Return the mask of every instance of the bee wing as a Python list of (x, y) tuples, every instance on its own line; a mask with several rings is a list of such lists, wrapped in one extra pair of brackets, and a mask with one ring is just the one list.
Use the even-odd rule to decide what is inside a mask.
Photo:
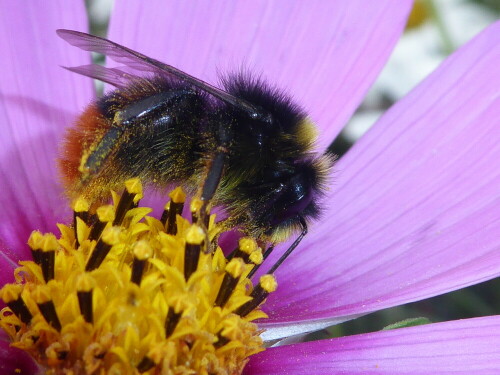
[(115, 68), (108, 68), (100, 65), (94, 64), (91, 64), (74, 67), (63, 67), (72, 72), (92, 78), (97, 79), (101, 81), (112, 85), (119, 88), (124, 87), (134, 81), (140, 79), (139, 76), (128, 73), (119, 67)]
[[(72, 45), (84, 50), (103, 54), (118, 62), (136, 70), (150, 72), (161, 75), (173, 76), (178, 79), (202, 90), (229, 104), (239, 108), (245, 111), (253, 118), (258, 118), (264, 115), (254, 106), (250, 103), (242, 99), (236, 97), (218, 88), (188, 74), (170, 65), (161, 62), (106, 39), (81, 32), (70, 30), (60, 29), (56, 31), (60, 37)], [(106, 73), (103, 77), (109, 77)], [(76, 68), (78, 73), (80, 69)]]

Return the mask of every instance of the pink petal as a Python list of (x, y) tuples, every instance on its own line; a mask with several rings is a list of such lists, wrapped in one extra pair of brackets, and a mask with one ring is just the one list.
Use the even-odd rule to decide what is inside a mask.
[(217, 70), (229, 71), (244, 67), (258, 74), (263, 73), (268, 80), (287, 90), (306, 108), (322, 130), (321, 144), (323, 148), (329, 145), (351, 115), (386, 61), (403, 28), (411, 2), (406, 0), (396, 2), (387, 0), (374, 2), (364, 0), (344, 1), (241, 1), (221, 0), (204, 2), (156, 0), (148, 2), (147, 6), (137, 1), (117, 1), (110, 27), (109, 38), (173, 65), (191, 74), (213, 83), (217, 82)]
[(272, 348), (252, 357), (244, 372), (247, 375), (272, 374), (307, 375), (311, 374), (320, 375), (367, 375), (371, 374), (384, 375), (435, 375), (454, 374), (495, 375), (500, 373), (500, 316), (489, 317), (434, 324), (346, 337)]
[(8, 337), (0, 329), (0, 374), (5, 375), (34, 375), (38, 373), (38, 367), (27, 353), (19, 349), (11, 347), (10, 346)]
[(0, 237), (6, 246), (18, 252), (16, 258), (27, 256), (26, 244), (30, 231), (35, 229), (54, 230), (56, 220), (60, 220), (65, 211), (55, 169), (58, 145), (63, 129), (72, 123), (76, 113), (82, 109), (92, 97), (92, 82), (62, 69), (59, 65), (76, 65), (88, 62), (76, 49), (70, 47), (56, 36), (55, 29), (63, 27), (85, 30), (87, 22), (83, 2), (58, 1), (21, 3), (9, 1), (1, 1), (0, 23), (3, 31), (0, 35), (0, 49), (2, 53), (0, 68), (2, 75), (0, 82), (0, 113), (2, 136), (0, 140), (0, 168), (2, 220), (0, 227)]
[(500, 106), (500, 23), (496, 23), (451, 57), (431, 76), (387, 113), (369, 133), (337, 164), (332, 192), (327, 202), (329, 207), (324, 220), (316, 224), (312, 234), (277, 274), (280, 286), (266, 305), (273, 323), (335, 318), (368, 312), (430, 297), (500, 276), (500, 167), (500, 134), (499, 130)]
[[(18, 265), (14, 260), (19, 258), (18, 252), (14, 251), (6, 246), (0, 238), (0, 270), (3, 270), (0, 273), (0, 287), (8, 283), (14, 282), (14, 276), (13, 271)], [(0, 308), (4, 306), (2, 300), (0, 300)]]

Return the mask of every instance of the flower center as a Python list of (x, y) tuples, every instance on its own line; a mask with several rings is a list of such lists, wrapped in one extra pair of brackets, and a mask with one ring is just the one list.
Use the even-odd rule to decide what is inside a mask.
[(186, 196), (180, 188), (173, 190), (160, 220), (147, 216), (153, 209), (136, 206), (142, 195), (142, 186), (136, 178), (126, 182), (126, 189), (120, 197), (113, 193), (113, 204), (100, 206), (94, 215), (89, 214), (89, 204), (81, 198), (74, 203), (74, 223), (72, 228), (59, 223), (60, 237), (33, 231), (28, 243), (32, 250), (33, 261), (21, 261), (15, 272), (16, 283), (5, 285), (0, 292), (0, 296), (7, 305), (0, 313), (0, 324), (10, 337), (13, 345), (30, 353), (48, 375), (69, 374), (75, 375), (104, 374), (240, 374), (251, 355), (264, 350), (255, 319), (267, 317), (258, 307), (277, 286), (274, 276), (266, 273), (255, 287), (248, 277), (253, 268), (262, 262), (262, 251), (252, 238), (241, 238), (238, 247), (227, 257), (216, 243), (223, 227), (215, 222), (215, 215), (197, 218), (197, 199), (192, 202), (192, 223), (181, 216)]

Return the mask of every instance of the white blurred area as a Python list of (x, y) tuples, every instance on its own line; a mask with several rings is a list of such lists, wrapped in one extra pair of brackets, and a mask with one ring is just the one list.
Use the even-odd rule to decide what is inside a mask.
[(106, 36), (107, 27), (109, 22), (110, 15), (113, 8), (114, 2), (113, 0), (86, 0), (86, 4), (87, 10), (89, 16), (90, 24), (90, 31), (96, 35)]
[(419, 0), (415, 2), (414, 16), (423, 18), (420, 25), (408, 28), (398, 43), (387, 64), (363, 102), (346, 127), (342, 134), (346, 142), (353, 143), (366, 132), (383, 113), (395, 102), (405, 95), (435, 69), (453, 51), (465, 43), (498, 18), (498, 13), (480, 2), (467, 0)]

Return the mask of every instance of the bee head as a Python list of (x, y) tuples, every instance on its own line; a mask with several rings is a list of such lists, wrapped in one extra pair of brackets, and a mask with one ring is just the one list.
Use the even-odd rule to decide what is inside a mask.
[(292, 171), (281, 176), (276, 181), (276, 185), (270, 192), (266, 199), (266, 209), (263, 210), (262, 221), (267, 223), (269, 229), (266, 234), (272, 242), (280, 242), (285, 240), (294, 232), (300, 229), (300, 217), (304, 218), (307, 223), (319, 217), (320, 213), (320, 208), (319, 201), (325, 189), (325, 182), (328, 171), (332, 163), (331, 157), (326, 156), (303, 160), (295, 161)]
[[(252, 233), (258, 237), (262, 234), (272, 242), (280, 242), (285, 240), (293, 233), (301, 228), (301, 218), (309, 222), (320, 215), (319, 199), (325, 189), (325, 181), (333, 161), (332, 157), (327, 155), (317, 156), (314, 152), (317, 133), (316, 128), (307, 115), (287, 94), (257, 77), (242, 73), (225, 77), (222, 82), (227, 93), (251, 103), (256, 113), (250, 113), (236, 106), (227, 107), (228, 112), (238, 125), (237, 138), (232, 149), (231, 166), (239, 166), (233, 170), (252, 171), (251, 178), (237, 174), (240, 188), (241, 196), (247, 197), (249, 203), (250, 221), (255, 221), (256, 232)], [(265, 233), (258, 231), (264, 229)]]

